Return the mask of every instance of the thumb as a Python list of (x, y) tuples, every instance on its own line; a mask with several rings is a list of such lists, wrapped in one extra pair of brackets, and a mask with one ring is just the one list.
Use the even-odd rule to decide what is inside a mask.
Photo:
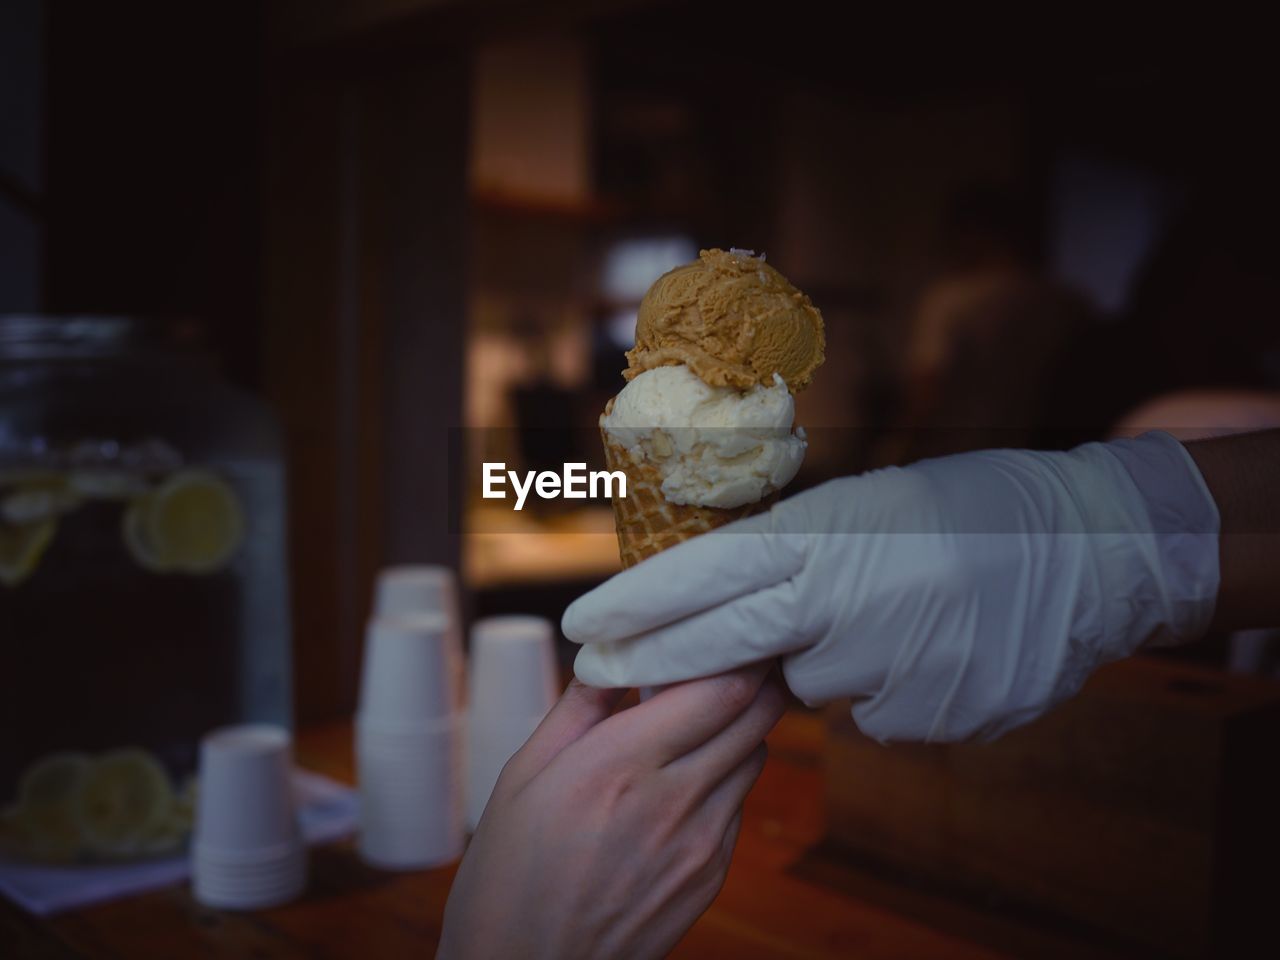
[(504, 770), (504, 779), (510, 778), (514, 790), (522, 787), (543, 770), (561, 751), (584, 735), (597, 724), (609, 717), (626, 692), (626, 689), (599, 689), (587, 686), (576, 679), (571, 680), (561, 697), (520, 750), (515, 755)]

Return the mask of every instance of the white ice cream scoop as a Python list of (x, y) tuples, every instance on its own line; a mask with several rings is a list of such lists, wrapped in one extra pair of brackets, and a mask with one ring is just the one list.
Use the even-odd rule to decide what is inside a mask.
[(794, 401), (783, 379), (775, 374), (773, 386), (755, 386), (748, 390), (709, 386), (685, 365), (658, 367), (636, 375), (616, 397), (610, 411), (601, 418), (601, 426), (634, 457), (656, 464), (663, 478), (662, 493), (670, 503), (729, 508), (759, 501), (787, 484), (797, 473), (807, 445), (802, 431), (793, 431)]

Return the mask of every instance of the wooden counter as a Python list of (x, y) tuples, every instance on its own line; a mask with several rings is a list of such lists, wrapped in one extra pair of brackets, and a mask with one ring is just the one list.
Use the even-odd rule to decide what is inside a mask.
[[(820, 756), (824, 734), (820, 715), (793, 710), (770, 737), (771, 757), (759, 784), (747, 802), (740, 842), (725, 889), (672, 955), (685, 958), (907, 958), (1077, 955), (1070, 947), (1055, 950), (994, 918), (860, 874), (837, 858), (814, 854), (823, 832)], [(28, 917), (0, 900), (0, 957), (240, 958), (251, 957), (399, 958), (432, 956), (453, 869), (397, 875), (364, 867), (347, 842), (312, 850), (310, 887), (304, 899), (284, 907), (247, 915), (202, 908), (180, 887), (41, 920)], [(343, 725), (307, 730), (298, 737), (297, 754), (301, 765), (349, 782), (352, 773), (350, 728)]]

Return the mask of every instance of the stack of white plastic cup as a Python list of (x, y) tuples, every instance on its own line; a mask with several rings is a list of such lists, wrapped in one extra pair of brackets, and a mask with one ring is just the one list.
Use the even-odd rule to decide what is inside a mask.
[(375, 588), (373, 619), (394, 619), (420, 614), (438, 614), (447, 618), (449, 626), (447, 651), (455, 698), (461, 703), (465, 696), (464, 658), (457, 584), (453, 571), (448, 567), (437, 565), (404, 565), (385, 568), (379, 573)]
[(472, 631), (470, 686), (468, 704), (467, 824), (474, 832), (504, 765), (519, 750), (555, 702), (559, 685), (551, 623), (542, 618), (531, 616), (501, 616), (478, 621)]
[(423, 869), (455, 861), (461, 854), (464, 839), (461, 805), (461, 721), (449, 659), (449, 619), (441, 614), (418, 613), (372, 620), (368, 625), (356, 729), (356, 753), (360, 803), (359, 851), (366, 862), (388, 869)]
[(193, 888), (196, 899), (207, 906), (228, 909), (259, 909), (283, 903), (299, 897), (306, 883), (306, 854), (297, 821), (291, 778), (292, 755), (290, 734), (284, 728), (267, 725), (246, 725), (217, 729), (203, 738), (200, 749), (199, 790), (192, 847)]

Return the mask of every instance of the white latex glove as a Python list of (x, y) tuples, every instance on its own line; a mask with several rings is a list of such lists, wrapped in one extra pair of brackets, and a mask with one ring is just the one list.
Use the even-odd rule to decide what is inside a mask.
[(1218, 586), (1218, 510), (1188, 452), (1167, 434), (1151, 433), (1134, 440), (1089, 444), (1066, 453), (985, 450), (837, 480), (783, 501), (768, 512), (684, 543), (625, 571), (573, 603), (562, 618), (565, 636), (584, 645), (574, 667), (582, 682), (605, 687), (653, 685), (715, 673), (761, 659), (782, 656), (784, 677), (795, 694), (810, 704), (852, 696), (854, 720), (865, 733), (880, 740), (947, 740), (1000, 735), (1075, 693), (1098, 665), (1130, 654), (1148, 641), (1190, 640), (1202, 633), (1211, 619)]

